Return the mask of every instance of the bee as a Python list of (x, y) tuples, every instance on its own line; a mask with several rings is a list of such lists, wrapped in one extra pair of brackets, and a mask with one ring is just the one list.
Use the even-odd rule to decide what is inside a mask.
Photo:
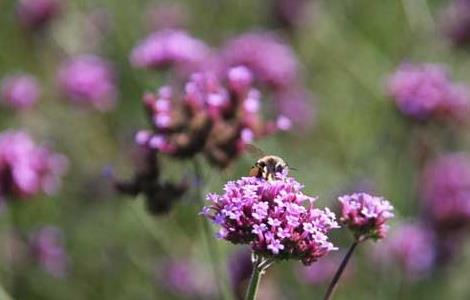
[(263, 154), (263, 156), (257, 160), (253, 167), (249, 170), (249, 176), (251, 176), (265, 179), (266, 180), (274, 180), (276, 173), (281, 173), (285, 170), (288, 170), (288, 166), (286, 162), (281, 157), (274, 155), (266, 155), (259, 149), (252, 145), (249, 145), (248, 151), (255, 153), (254, 152)]

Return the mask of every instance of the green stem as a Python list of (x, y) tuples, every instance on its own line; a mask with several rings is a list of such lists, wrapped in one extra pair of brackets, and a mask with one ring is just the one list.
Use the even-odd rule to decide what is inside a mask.
[[(222, 299), (229, 300), (234, 300), (233, 296), (228, 286), (227, 278), (220, 268), (221, 265), (220, 260), (219, 250), (217, 246), (216, 242), (213, 237), (214, 233), (207, 218), (202, 218), (202, 229), (206, 245), (209, 255), (213, 270), (214, 276), (216, 280), (218, 288), (222, 296)], [(196, 157), (193, 161), (194, 165), (194, 169), (197, 179), (196, 189), (197, 197), (201, 210), (204, 205), (204, 195), (202, 187), (203, 181), (202, 169)]]
[(245, 300), (255, 300), (256, 298), (257, 293), (262, 274), (264, 271), (260, 266), (261, 262), (261, 258), (258, 257), (254, 263), (253, 267), (253, 271), (251, 277), (248, 288), (246, 292)]
[(355, 249), (359, 243), (359, 239), (356, 239), (350, 247), (348, 251), (340, 265), (331, 282), (324, 297), (324, 300), (331, 300), (335, 290), (341, 277)]

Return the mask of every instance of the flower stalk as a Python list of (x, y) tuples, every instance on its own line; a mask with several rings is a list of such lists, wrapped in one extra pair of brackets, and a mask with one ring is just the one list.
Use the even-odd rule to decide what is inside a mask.
[(264, 274), (266, 270), (275, 261), (272, 259), (264, 259), (263, 257), (253, 254), (253, 271), (250, 280), (249, 285), (246, 292), (245, 300), (252, 300), (256, 299), (257, 294), (262, 275)]
[(353, 253), (360, 241), (359, 239), (355, 239), (342, 261), (332, 280), (329, 285), (326, 293), (323, 299), (326, 300), (331, 300), (336, 289), (339, 281), (351, 257)]

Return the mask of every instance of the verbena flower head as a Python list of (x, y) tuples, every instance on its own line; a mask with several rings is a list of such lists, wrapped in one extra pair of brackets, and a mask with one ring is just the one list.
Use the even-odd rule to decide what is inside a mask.
[(262, 115), (261, 104), (261, 92), (252, 87), (252, 73), (245, 67), (240, 66), (229, 69), (225, 75), (220, 77), (210, 72), (199, 72), (191, 75), (190, 80), (186, 83), (183, 95), (179, 97), (171, 87), (161, 87), (157, 94), (145, 94), (144, 100), (149, 116), (152, 121), (153, 131), (147, 130), (140, 131), (136, 136), (137, 143), (163, 153), (182, 158), (192, 157), (198, 153), (203, 152), (211, 163), (220, 167), (224, 167), (237, 157), (248, 143), (279, 130), (289, 130), (292, 122), (286, 117), (279, 115), (276, 120), (265, 121)]
[(470, 109), (470, 93), (468, 89), (462, 85), (456, 84), (451, 81), (445, 68), (439, 65), (431, 64), (402, 64), (388, 80), (388, 92), (392, 97), (401, 112), (407, 116), (419, 120), (427, 120), (431, 118), (460, 120), (466, 116)]
[(45, 25), (60, 12), (62, 4), (60, 0), (19, 0), (16, 7), (17, 13), (20, 23), (26, 27), (33, 29), (39, 29)]
[(363, 240), (369, 238), (376, 239), (380, 239), (384, 238), (388, 228), (386, 221), (393, 217), (393, 207), (388, 201), (381, 197), (374, 196), (364, 193), (353, 193), (355, 194), (341, 196), (337, 199), (341, 202), (341, 216), (340, 221), (351, 229), (356, 237)]
[(7, 131), (0, 134), (0, 196), (4, 196), (8, 199), (10, 196), (23, 198), (33, 196), (42, 192), (50, 194), (56, 191), (60, 184), (60, 180), (67, 167), (67, 160), (63, 155), (57, 154), (42, 146), (36, 145), (30, 136), (24, 132), (20, 131)]
[(297, 81), (299, 76), (299, 65), (293, 50), (276, 35), (271, 33), (263, 32), (258, 33), (247, 33), (237, 37), (227, 42), (223, 49), (221, 54), (223, 62), (229, 66), (236, 66), (243, 65), (249, 69), (254, 73), (254, 77), (262, 83), (270, 86), (276, 89), (284, 89)]
[(92, 106), (99, 110), (104, 111), (112, 109), (114, 107), (117, 97), (117, 91), (115, 79), (115, 74), (109, 62), (103, 58), (93, 55), (79, 55), (64, 62), (58, 74), (58, 78), (61, 89), (68, 98), (75, 103)]
[(39, 97), (40, 93), (40, 88), (38, 83), (35, 77), (30, 75), (24, 74), (15, 74), (7, 77), (3, 80), (1, 90), (1, 96), (0, 103), (15, 109), (22, 110), (28, 109), (32, 107), (37, 101)]
[(174, 66), (184, 69), (193, 69), (206, 60), (211, 50), (201, 41), (191, 36), (184, 31), (173, 29), (166, 29), (164, 30), (155, 32), (139, 43), (132, 51), (130, 58), (130, 62), (134, 67), (143, 68), (156, 69)]
[(405, 223), (392, 230), (387, 240), (375, 246), (375, 252), (377, 257), (381, 262), (392, 265), (398, 264), (405, 272), (408, 278), (412, 280), (425, 276), (431, 272), (436, 262), (436, 246), (433, 232), (420, 224), (410, 223)]
[(431, 220), (435, 226), (441, 229), (461, 227), (469, 223), (470, 219), (470, 158), (466, 155), (462, 153), (454, 153), (440, 156), (426, 166), (423, 174), (422, 183), (422, 197), (426, 214)]
[(336, 248), (328, 240), (328, 233), (333, 229), (338, 227), (334, 214), (327, 208), (323, 210), (314, 207), (315, 198), (304, 195), (301, 191), (303, 186), (294, 179), (278, 172), (276, 180), (266, 180), (254, 177), (244, 177), (238, 180), (229, 182), (225, 185), (223, 195), (209, 194), (206, 198), (211, 202), (210, 206), (204, 208), (203, 214), (220, 227), (217, 236), (235, 244), (249, 244), (257, 255), (279, 259), (299, 259), (307, 266)]
[(59, 228), (51, 226), (47, 226), (42, 228), (33, 234), (30, 239), (30, 245), (33, 256), (40, 267), (53, 276), (58, 277), (63, 277), (66, 275), (68, 266), (68, 257), (64, 247), (64, 239), (62, 231)]

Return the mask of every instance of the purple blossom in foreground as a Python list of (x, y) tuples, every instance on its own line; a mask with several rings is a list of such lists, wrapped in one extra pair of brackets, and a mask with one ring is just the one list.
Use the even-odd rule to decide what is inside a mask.
[(345, 195), (338, 198), (341, 204), (341, 216), (340, 221), (347, 226), (353, 231), (357, 239), (363, 240), (369, 238), (376, 239), (380, 239), (384, 238), (388, 228), (386, 221), (393, 217), (393, 207), (388, 201), (381, 197), (374, 196), (364, 193), (356, 193), (349, 195)]
[[(210, 206), (204, 208), (203, 214), (220, 227), (217, 236), (235, 244), (249, 244), (256, 255), (279, 259), (299, 259), (307, 266), (336, 248), (328, 240), (327, 234), (333, 229), (338, 227), (334, 214), (327, 208), (323, 210), (314, 208), (313, 204), (316, 199), (305, 195), (301, 192), (303, 186), (292, 178), (280, 173), (275, 180), (266, 180), (254, 177), (244, 177), (236, 181), (231, 181), (226, 184), (222, 195), (209, 194), (207, 198), (211, 202)], [(307, 208), (303, 205), (307, 201)]]
[[(335, 253), (331, 253), (314, 264), (307, 266), (299, 266), (296, 271), (296, 275), (299, 281), (309, 284), (316, 285), (322, 285), (328, 282), (334, 275), (337, 269), (341, 262), (342, 257), (345, 253), (337, 252)], [(353, 269), (353, 265), (349, 262), (348, 266), (343, 275), (343, 279), (346, 279), (352, 275)]]
[(64, 248), (64, 239), (62, 231), (56, 227), (48, 226), (42, 228), (32, 235), (30, 242), (32, 252), (35, 259), (44, 270), (55, 277), (63, 277), (67, 274), (68, 261), (68, 257)]
[(407, 223), (409, 224), (403, 224), (397, 227), (392, 231), (387, 239), (381, 243), (376, 245), (374, 249), (376, 258), (385, 263), (392, 265), (398, 263), (405, 272), (409, 279), (417, 279), (430, 273), (435, 264), (436, 254), (436, 247), (434, 233), (420, 224)]
[(20, 23), (26, 27), (33, 29), (38, 29), (42, 27), (48, 23), (60, 12), (62, 4), (60, 0), (19, 0), (16, 7), (17, 13)]
[(184, 70), (192, 70), (197, 67), (202, 63), (206, 61), (211, 51), (203, 42), (191, 36), (183, 30), (166, 29), (165, 30), (154, 32), (145, 39), (139, 42), (137, 46), (132, 50), (130, 57), (130, 62), (134, 67), (143, 68), (156, 69), (174, 66)]
[(9, 197), (18, 197), (22, 198), (29, 197), (42, 192), (49, 194), (54, 193), (59, 187), (61, 178), (67, 168), (67, 159), (62, 155), (55, 153), (43, 146), (36, 145), (32, 139), (27, 133), (20, 131), (7, 131), (0, 134), (0, 196)]
[(442, 155), (427, 165), (424, 171), (422, 181), (422, 197), (424, 204), (426, 214), (437, 228), (441, 229), (452, 228), (459, 228), (467, 224), (470, 220), (470, 158), (466, 155), (462, 153)]
[(117, 94), (117, 90), (115, 80), (115, 74), (109, 62), (103, 58), (93, 55), (81, 55), (71, 58), (64, 62), (58, 74), (58, 79), (61, 89), (68, 98), (75, 103), (90, 105), (101, 111), (106, 111), (112, 109), (115, 105)]
[(213, 298), (215, 294), (216, 288), (214, 284), (214, 281), (209, 272), (207, 272), (207, 266), (183, 259), (176, 261), (169, 260), (164, 262), (156, 268), (156, 282), (172, 293), (190, 298), (201, 299)]
[(470, 109), (470, 92), (467, 87), (452, 82), (446, 70), (442, 66), (433, 64), (402, 64), (389, 79), (387, 87), (390, 94), (401, 112), (407, 116), (413, 118), (420, 120), (426, 120), (431, 118), (460, 120), (466, 117)]
[(264, 32), (259, 33), (247, 33), (228, 41), (221, 52), (221, 56), (223, 63), (230, 67), (242, 65), (246, 67), (253, 72), (255, 79), (275, 89), (285, 89), (298, 81), (299, 77), (299, 65), (293, 50), (275, 34)]
[(30, 75), (24, 74), (17, 74), (6, 77), (2, 82), (0, 103), (4, 105), (15, 109), (22, 110), (28, 109), (32, 107), (37, 101), (39, 97), (40, 93), (40, 88), (36, 78)]

